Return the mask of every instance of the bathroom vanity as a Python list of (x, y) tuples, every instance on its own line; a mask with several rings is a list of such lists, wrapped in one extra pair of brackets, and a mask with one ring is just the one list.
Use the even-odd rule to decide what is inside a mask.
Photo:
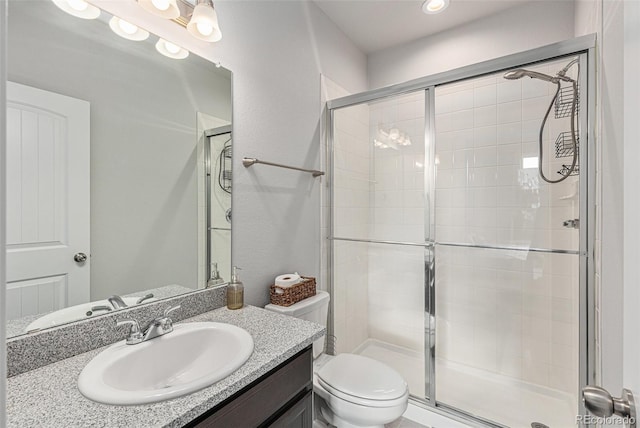
[(84, 397), (77, 388), (78, 376), (87, 363), (105, 348), (97, 349), (35, 369), (8, 379), (7, 416), (9, 427), (79, 427), (94, 426), (117, 427), (129, 426), (144, 427), (244, 427), (264, 425), (305, 427), (311, 425), (312, 356), (311, 343), (324, 334), (324, 328), (316, 324), (272, 313), (256, 307), (249, 306), (233, 312), (223, 307), (183, 321), (196, 322), (211, 321), (228, 323), (241, 327), (250, 333), (254, 340), (254, 352), (242, 367), (217, 383), (188, 395), (174, 399), (146, 405), (130, 406), (114, 406), (97, 403)]

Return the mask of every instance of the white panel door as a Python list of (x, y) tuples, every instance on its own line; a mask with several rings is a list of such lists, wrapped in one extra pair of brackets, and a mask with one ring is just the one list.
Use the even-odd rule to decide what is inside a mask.
[[(89, 205), (90, 179), (89, 175), (90, 131), (90, 104), (85, 101), (7, 81), (7, 300), (9, 319), (46, 312), (89, 301), (90, 262), (89, 257), (90, 232)], [(85, 253), (88, 259), (82, 264), (73, 260), (76, 253)]]

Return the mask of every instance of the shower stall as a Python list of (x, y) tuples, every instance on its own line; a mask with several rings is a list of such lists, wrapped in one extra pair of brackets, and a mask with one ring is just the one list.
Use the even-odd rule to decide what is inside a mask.
[(579, 390), (594, 379), (594, 186), (593, 95), (593, 38), (585, 37), (389, 87), (330, 101), (329, 147), (329, 285), (332, 296), (330, 331), (333, 353), (352, 352), (379, 360), (398, 370), (408, 382), (413, 403), (491, 426), (528, 427), (535, 423), (553, 427), (575, 426), (576, 415), (583, 414)]

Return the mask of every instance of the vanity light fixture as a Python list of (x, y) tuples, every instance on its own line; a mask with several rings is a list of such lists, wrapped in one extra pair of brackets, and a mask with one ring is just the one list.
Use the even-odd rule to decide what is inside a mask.
[(140, 28), (139, 27), (113, 15), (109, 22), (109, 26), (113, 32), (122, 37), (129, 40), (138, 41), (146, 40), (149, 36), (149, 32)]
[(180, 11), (177, 4), (176, 0), (138, 0), (138, 4), (143, 8), (148, 11), (158, 16), (168, 19), (175, 19), (180, 17)]
[(175, 59), (184, 59), (189, 55), (189, 51), (175, 44), (160, 38), (155, 46), (157, 51), (163, 55), (170, 58)]
[(90, 4), (83, 0), (52, 0), (55, 5), (62, 10), (69, 14), (79, 18), (86, 19), (95, 19), (99, 17), (100, 13), (100, 9)]
[(187, 29), (191, 35), (201, 40), (209, 42), (216, 42), (221, 40), (222, 36), (219, 25), (216, 11), (211, 0), (198, 0), (190, 20), (187, 25)]
[(425, 0), (422, 5), (422, 11), (426, 14), (436, 14), (441, 12), (445, 10), (449, 5), (449, 0)]

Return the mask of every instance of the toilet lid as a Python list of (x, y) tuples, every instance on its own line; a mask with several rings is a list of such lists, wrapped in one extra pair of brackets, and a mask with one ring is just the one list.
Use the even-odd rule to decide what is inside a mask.
[(370, 400), (393, 400), (403, 397), (407, 392), (407, 384), (400, 374), (388, 366), (371, 358), (353, 354), (340, 354), (327, 362), (317, 373), (318, 378), (325, 385), (344, 394)]

